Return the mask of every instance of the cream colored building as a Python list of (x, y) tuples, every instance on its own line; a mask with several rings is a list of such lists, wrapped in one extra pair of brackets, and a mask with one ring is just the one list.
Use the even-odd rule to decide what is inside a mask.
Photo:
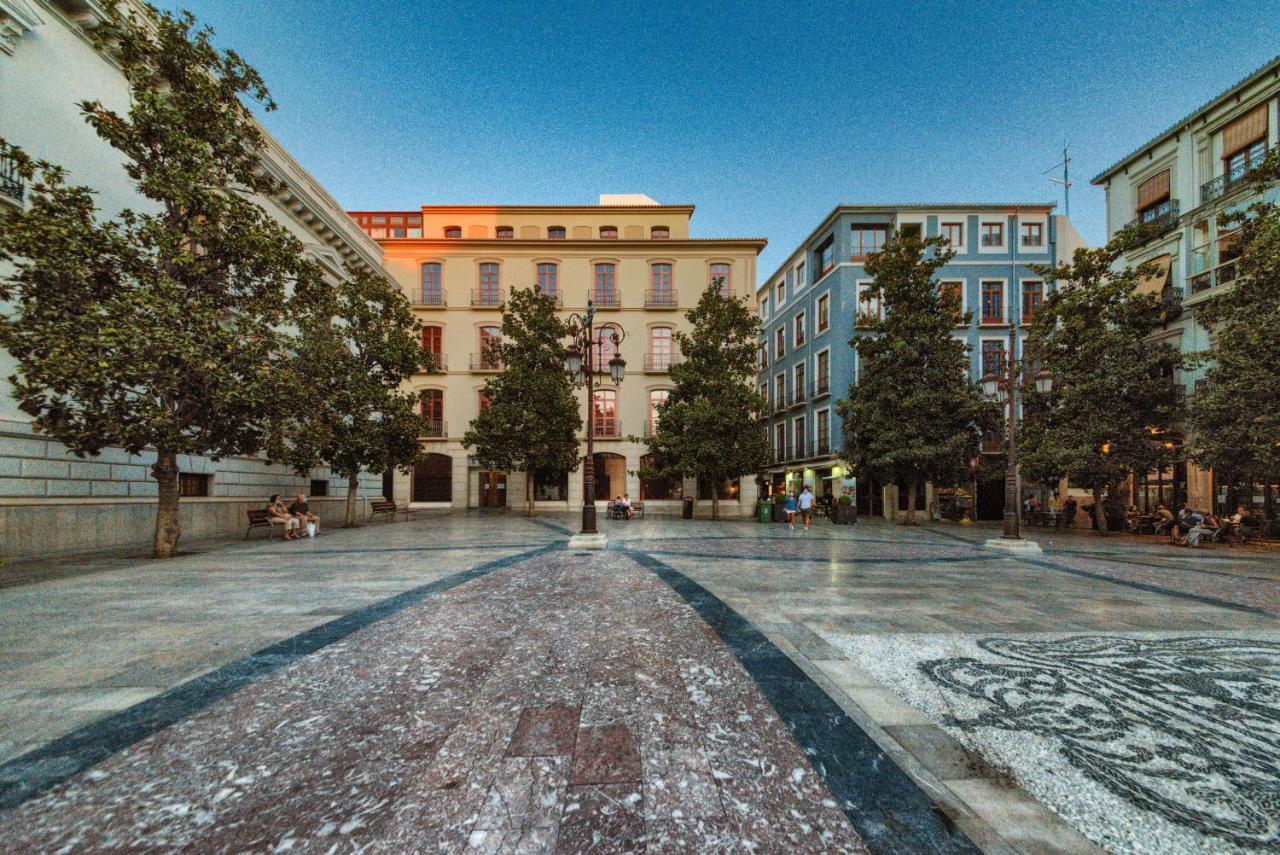
[[(526, 501), (523, 475), (483, 471), (470, 459), (460, 440), (479, 410), (483, 383), (500, 368), (484, 361), (484, 340), (499, 332), (504, 295), (517, 288), (537, 288), (555, 295), (563, 313), (582, 312), (592, 299), (598, 323), (614, 323), (626, 333), (619, 351), (627, 364), (625, 381), (596, 388), (595, 471), (599, 501), (625, 492), (654, 511), (677, 511), (684, 496), (698, 496), (700, 506), (710, 504), (709, 484), (642, 484), (638, 474), (646, 448), (643, 439), (653, 427), (653, 407), (671, 387), (669, 368), (675, 360), (673, 334), (688, 327), (685, 315), (714, 277), (724, 277), (729, 291), (742, 300), (753, 300), (757, 256), (766, 243), (763, 239), (690, 237), (691, 205), (662, 205), (642, 195), (601, 196), (598, 205), (426, 206), (414, 211), (351, 212), (358, 225), (383, 245), (384, 265), (410, 299), (424, 327), (423, 344), (438, 354), (441, 371), (412, 378), (430, 426), (423, 442), (430, 456), (411, 476), (397, 474), (392, 497), (422, 507), (520, 506)], [(582, 505), (582, 467), (563, 482), (535, 485), (537, 507), (564, 510)], [(752, 478), (728, 486), (733, 498), (721, 503), (723, 514), (752, 513), (756, 492)], [(586, 392), (578, 391), (585, 413)]]

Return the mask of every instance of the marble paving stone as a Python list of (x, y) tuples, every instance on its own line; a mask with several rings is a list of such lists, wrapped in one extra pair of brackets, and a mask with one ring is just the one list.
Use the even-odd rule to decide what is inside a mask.
[(645, 816), (648, 821), (671, 821), (678, 822), (691, 819), (722, 819), (724, 815), (719, 788), (708, 761), (703, 753), (695, 751), (677, 751), (646, 754), (643, 759), (645, 790)]
[(640, 758), (634, 733), (627, 725), (606, 725), (580, 728), (575, 745), (571, 783), (575, 785), (623, 783), (639, 781), (641, 776)]
[(542, 756), (569, 755), (574, 753), (575, 738), (577, 738), (580, 707), (564, 705), (554, 705), (540, 708), (524, 708), (521, 712), (520, 719), (507, 750), (508, 756)]
[(626, 853), (644, 851), (646, 832), (643, 810), (643, 798), (638, 783), (571, 786), (567, 791), (563, 816), (558, 835), (556, 852), (568, 855), (580, 853)]

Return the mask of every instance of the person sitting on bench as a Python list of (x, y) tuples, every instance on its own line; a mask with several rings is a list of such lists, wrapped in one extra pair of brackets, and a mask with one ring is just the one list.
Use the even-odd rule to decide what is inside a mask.
[(290, 505), (288, 509), (291, 514), (299, 520), (300, 526), (304, 527), (310, 524), (314, 524), (315, 528), (315, 533), (319, 535), (319, 530), (320, 518), (309, 510), (309, 505), (304, 494), (297, 494), (295, 502)]
[(297, 532), (301, 524), (299, 519), (290, 514), (281, 501), (278, 494), (273, 494), (265, 508), (273, 524), (280, 524), (284, 526), (283, 540), (292, 540), (301, 537)]

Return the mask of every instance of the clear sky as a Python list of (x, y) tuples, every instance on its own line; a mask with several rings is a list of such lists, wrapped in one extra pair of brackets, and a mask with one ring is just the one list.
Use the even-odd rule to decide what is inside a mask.
[(162, 0), (162, 6), (185, 6), (216, 30), (218, 45), (234, 48), (261, 71), (281, 108), (264, 119), (269, 130), (348, 209), (412, 209), (424, 203), (595, 203), (598, 193), (643, 192), (664, 203), (695, 203), (695, 236), (766, 236), (759, 275), (767, 276), (836, 203), (1063, 200), (1044, 174), (1069, 141), (1073, 160), (1072, 218), (1090, 243), (1105, 238), (1103, 192), (1089, 178), (1280, 52), (1280, 2), (1210, 2), (752, 3), (648, 2), (410, 2), (406, 0)]

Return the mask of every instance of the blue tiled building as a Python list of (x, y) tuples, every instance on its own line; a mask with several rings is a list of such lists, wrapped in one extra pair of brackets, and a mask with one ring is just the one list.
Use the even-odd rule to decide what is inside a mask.
[[(948, 236), (956, 256), (938, 272), (939, 287), (959, 289), (969, 321), (957, 323), (955, 335), (969, 343), (971, 376), (976, 380), (999, 364), (1007, 347), (1011, 323), (1021, 328), (1042, 300), (1047, 286), (1030, 265), (1055, 264), (1084, 243), (1066, 217), (1053, 215), (1053, 203), (1023, 204), (838, 205), (775, 272), (757, 289), (757, 305), (762, 321), (759, 391), (770, 403), (767, 425), (773, 450), (773, 465), (761, 474), (773, 490), (809, 483), (819, 495), (851, 484), (841, 459), (844, 432), (835, 406), (857, 379), (857, 356), (849, 341), (858, 334), (859, 314), (882, 310), (861, 297), (870, 280), (865, 271), (866, 256), (880, 248), (894, 230), (914, 230), (925, 237)], [(907, 502), (895, 485), (860, 484), (857, 491), (860, 512), (893, 517)], [(999, 511), (1003, 495), (978, 498)]]

